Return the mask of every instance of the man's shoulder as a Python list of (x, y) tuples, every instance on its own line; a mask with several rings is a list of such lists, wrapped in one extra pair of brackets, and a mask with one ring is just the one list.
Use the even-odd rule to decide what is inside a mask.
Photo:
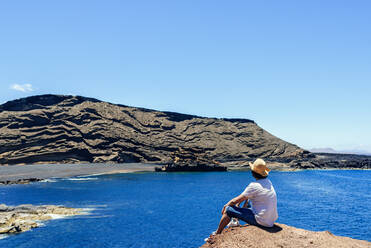
[(255, 188), (260, 186), (260, 184), (256, 181), (254, 182), (252, 182), (246, 187), (251, 188)]

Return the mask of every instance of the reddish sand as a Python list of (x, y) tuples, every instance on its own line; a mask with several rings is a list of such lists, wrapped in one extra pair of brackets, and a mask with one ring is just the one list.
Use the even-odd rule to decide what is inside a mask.
[(277, 223), (272, 229), (264, 229), (254, 226), (248, 226), (228, 228), (221, 234), (215, 236), (202, 246), (204, 248), (242, 248), (246, 247), (255, 248), (271, 248), (275, 247), (280, 248), (301, 248), (305, 247), (332, 248), (371, 248), (371, 242), (353, 239), (346, 237), (336, 236), (327, 231), (321, 232), (315, 232), (297, 228)]

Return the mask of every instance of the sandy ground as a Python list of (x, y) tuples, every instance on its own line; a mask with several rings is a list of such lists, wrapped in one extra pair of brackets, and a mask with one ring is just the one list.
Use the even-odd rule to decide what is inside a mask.
[(346, 237), (336, 236), (327, 231), (321, 232), (315, 232), (297, 228), (277, 223), (273, 228), (268, 228), (264, 229), (254, 226), (235, 227), (226, 229), (223, 233), (212, 238), (201, 247), (204, 248), (265, 248), (271, 248), (275, 247), (280, 248), (301, 248), (305, 247), (320, 248), (371, 248), (371, 242), (353, 239)]
[(0, 166), (0, 181), (15, 181), (19, 179), (24, 179), (35, 178), (39, 179), (58, 178), (81, 176), (103, 174), (127, 173), (134, 172), (154, 171), (155, 165), (151, 164), (135, 163), (128, 163), (126, 164), (45, 164), (23, 165)]

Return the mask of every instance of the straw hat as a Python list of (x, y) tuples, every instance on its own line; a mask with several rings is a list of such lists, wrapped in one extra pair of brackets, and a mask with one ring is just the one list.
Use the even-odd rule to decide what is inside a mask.
[(270, 170), (266, 165), (265, 161), (262, 159), (259, 158), (255, 160), (254, 163), (249, 162), (249, 163), (251, 170), (263, 176), (267, 176)]

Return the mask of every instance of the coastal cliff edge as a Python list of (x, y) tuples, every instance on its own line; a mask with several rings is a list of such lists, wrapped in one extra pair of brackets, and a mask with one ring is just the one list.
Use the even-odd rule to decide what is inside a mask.
[(371, 247), (371, 242), (333, 235), (332, 233), (327, 231), (317, 232), (302, 229), (282, 224), (276, 223), (274, 227), (270, 228), (261, 228), (249, 225), (240, 227), (234, 227), (226, 229), (223, 233), (212, 238), (201, 247), (204, 248), (265, 248), (300, 248), (305, 247), (328, 248), (348, 248), (352, 247), (357, 248), (367, 248)]

